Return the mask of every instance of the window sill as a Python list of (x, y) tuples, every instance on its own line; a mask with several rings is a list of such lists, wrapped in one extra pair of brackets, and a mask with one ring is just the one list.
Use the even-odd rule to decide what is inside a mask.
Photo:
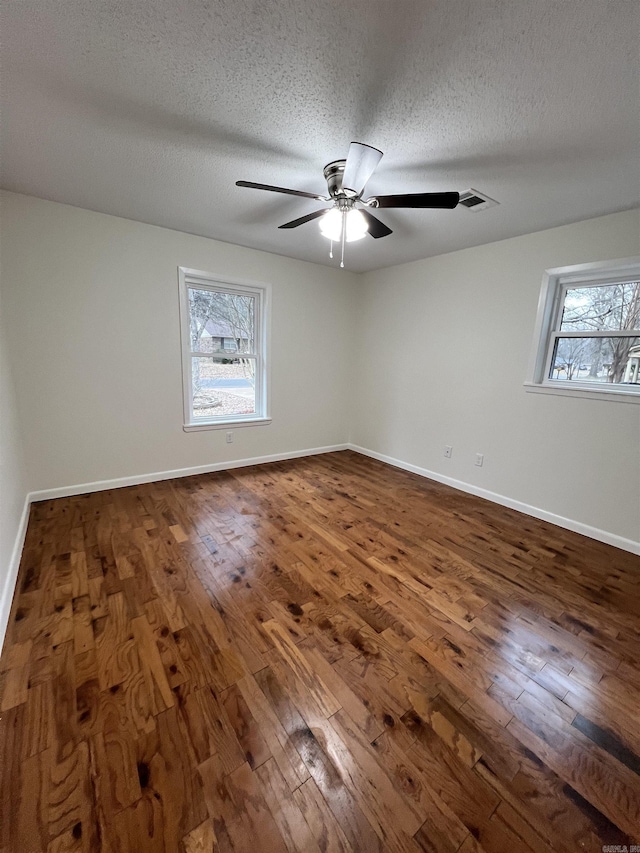
[(543, 384), (531, 382), (524, 382), (525, 391), (529, 392), (594, 399), (605, 401), (640, 404), (640, 393), (633, 391), (594, 388), (576, 387), (564, 387), (557, 385)]
[(188, 423), (183, 425), (184, 432), (209, 430), (239, 428), (246, 427), (267, 425), (271, 424), (272, 419), (259, 417), (251, 419), (235, 420), (208, 422)]

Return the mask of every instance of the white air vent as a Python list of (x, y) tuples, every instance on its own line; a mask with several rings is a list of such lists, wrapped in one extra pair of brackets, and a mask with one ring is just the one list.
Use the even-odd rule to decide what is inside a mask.
[(482, 211), (499, 204), (496, 200), (492, 199), (472, 188), (460, 194), (460, 199), (459, 204), (474, 212)]

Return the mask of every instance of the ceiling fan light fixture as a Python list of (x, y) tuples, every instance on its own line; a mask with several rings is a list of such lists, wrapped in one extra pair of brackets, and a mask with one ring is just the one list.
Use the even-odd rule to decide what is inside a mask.
[(353, 209), (343, 212), (337, 208), (332, 208), (325, 213), (319, 220), (319, 226), (323, 236), (335, 242), (340, 242), (342, 238), (342, 223), (343, 215), (346, 215), (346, 242), (350, 243), (361, 239), (365, 237), (368, 231), (368, 225), (363, 215), (359, 210)]

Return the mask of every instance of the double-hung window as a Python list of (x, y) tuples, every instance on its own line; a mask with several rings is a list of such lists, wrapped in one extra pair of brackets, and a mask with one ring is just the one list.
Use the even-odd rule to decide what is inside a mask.
[(568, 393), (640, 402), (640, 258), (560, 268), (546, 271), (540, 298), (537, 324), (527, 386), (534, 389)]
[(267, 399), (267, 328), (268, 286), (221, 279), (211, 274), (179, 268), (185, 431), (228, 426), (242, 426), (269, 423)]

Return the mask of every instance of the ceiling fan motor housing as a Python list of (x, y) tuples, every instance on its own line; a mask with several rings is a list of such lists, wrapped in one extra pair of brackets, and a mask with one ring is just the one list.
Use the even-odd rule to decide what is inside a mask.
[(334, 198), (343, 193), (342, 185), (342, 181), (345, 169), (346, 159), (331, 162), (324, 167), (324, 176), (327, 182), (328, 190), (330, 197)]

